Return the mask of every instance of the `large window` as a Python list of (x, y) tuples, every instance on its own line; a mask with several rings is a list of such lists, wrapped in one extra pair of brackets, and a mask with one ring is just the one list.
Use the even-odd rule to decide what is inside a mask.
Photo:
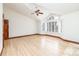
[(47, 18), (47, 20), (42, 23), (42, 31), (45, 32), (60, 32), (61, 30), (60, 25), (61, 27), (61, 24), (59, 20), (58, 19), (54, 19), (54, 18), (55, 17), (51, 16)]

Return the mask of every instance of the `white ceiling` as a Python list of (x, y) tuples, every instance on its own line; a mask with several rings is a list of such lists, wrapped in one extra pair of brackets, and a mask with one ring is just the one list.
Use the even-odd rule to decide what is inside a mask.
[(7, 8), (14, 10), (15, 10), (15, 11), (20, 13), (33, 19), (38, 19), (33, 15), (29, 15), (32, 13), (30, 9), (23, 3), (4, 3), (3, 6), (4, 9)]
[(62, 15), (73, 12), (78, 11), (79, 11), (79, 3), (40, 3), (37, 5), (39, 5), (43, 7), (47, 10), (53, 12), (51, 13), (55, 13), (61, 15)]
[[(63, 15), (69, 13), (77, 11), (79, 11), (79, 3), (39, 3), (37, 4), (36, 2), (37, 5), (42, 7), (43, 8), (48, 11), (52, 11), (51, 12), (59, 15)], [(29, 10), (29, 8), (23, 3), (8, 3), (3, 5), (6, 7), (9, 7), (15, 10), (24, 14), (28, 14), (26, 13), (31, 12), (31, 10)], [(31, 8), (30, 5), (29, 7)]]

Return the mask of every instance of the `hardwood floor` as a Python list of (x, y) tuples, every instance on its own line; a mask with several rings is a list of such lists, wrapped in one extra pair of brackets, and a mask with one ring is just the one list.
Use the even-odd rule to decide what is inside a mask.
[(77, 44), (72, 43), (63, 41), (59, 39), (54, 37), (46, 36), (35, 35), (33, 36), (29, 36), (18, 38), (6, 40), (4, 42), (4, 47), (3, 51), (2, 56), (53, 56), (57, 55), (55, 56), (60, 55), (58, 56), (63, 55), (74, 55), (79, 56), (79, 45)]
[(0, 56), (1, 54), (1, 47), (0, 49)]

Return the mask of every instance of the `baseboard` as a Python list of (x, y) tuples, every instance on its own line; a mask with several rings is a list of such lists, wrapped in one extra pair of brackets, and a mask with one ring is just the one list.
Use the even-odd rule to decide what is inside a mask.
[(29, 36), (38, 35), (38, 33), (35, 33), (35, 34), (23, 35), (21, 36), (11, 37), (8, 39), (11, 39), (23, 37)]
[(38, 34), (36, 35), (48, 36), (49, 36), (61, 39), (63, 41), (69, 42), (77, 44), (79, 44), (79, 42), (74, 41), (70, 40), (68, 40), (59, 36), (52, 35), (48, 34)]
[(62, 36), (58, 36), (47, 34), (42, 34), (36, 33), (34, 34), (26, 35), (13, 37), (8, 38), (11, 39), (23, 37), (36, 35), (48, 36), (49, 36), (53, 37), (58, 38), (64, 41), (73, 43), (78, 44), (79, 44), (79, 42), (74, 41), (65, 39), (65, 38), (60, 37)]

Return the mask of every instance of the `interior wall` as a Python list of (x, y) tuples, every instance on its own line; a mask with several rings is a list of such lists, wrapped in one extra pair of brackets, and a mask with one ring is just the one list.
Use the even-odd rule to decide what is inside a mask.
[(3, 11), (2, 4), (0, 2), (0, 52), (1, 52), (3, 45), (3, 21), (2, 17)]
[(79, 11), (75, 11), (77, 12), (70, 13), (62, 16), (62, 35), (63, 35), (68, 38), (70, 39), (68, 40), (71, 40), (79, 42)]
[(21, 14), (16, 11), (12, 10), (13, 9), (7, 8), (5, 6), (4, 11), (4, 15), (5, 19), (8, 19), (9, 21), (9, 37), (21, 36), (26, 35), (33, 34), (37, 33), (38, 29), (37, 31), (37, 21), (35, 19), (29, 18), (26, 16)]

